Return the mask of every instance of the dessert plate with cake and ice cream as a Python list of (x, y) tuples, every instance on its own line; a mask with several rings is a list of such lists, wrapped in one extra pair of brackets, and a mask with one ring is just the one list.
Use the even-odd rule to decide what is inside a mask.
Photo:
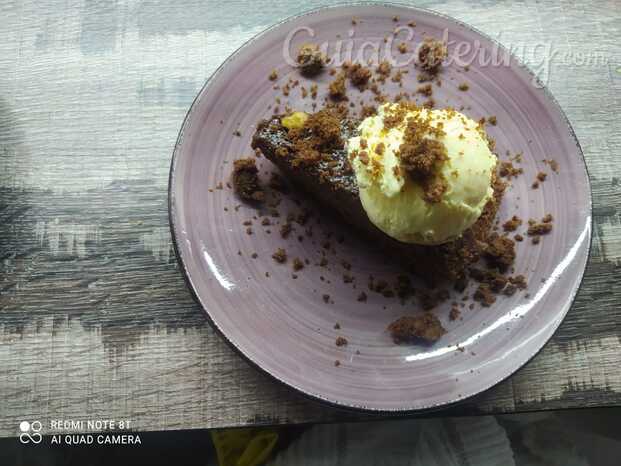
[(173, 155), (169, 191), (171, 227), (178, 257), (189, 286), (215, 328), (243, 356), (276, 379), (311, 397), (341, 406), (377, 411), (411, 411), (445, 406), (484, 391), (513, 373), (541, 349), (564, 318), (579, 287), (588, 255), (591, 235), (590, 187), (580, 147), (560, 107), (531, 72), (490, 39), (458, 21), (427, 11), (387, 5), (360, 5), (317, 10), (279, 23), (245, 44), (214, 73), (193, 104), (183, 124)]

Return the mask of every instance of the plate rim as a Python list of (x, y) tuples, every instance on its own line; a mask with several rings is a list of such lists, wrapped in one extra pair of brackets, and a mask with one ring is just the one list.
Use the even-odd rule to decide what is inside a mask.
[[(341, 2), (331, 5), (312, 8), (287, 17), (270, 25), (247, 40), (231, 53), (209, 76), (193, 100), (183, 120), (173, 149), (169, 172), (168, 189), (168, 213), (173, 249), (185, 282), (193, 298), (200, 307), (212, 327), (234, 351), (253, 367), (277, 382), (291, 388), (306, 398), (333, 407), (349, 411), (394, 415), (430, 412), (448, 408), (480, 395), (508, 379), (522, 369), (547, 346), (573, 306), (578, 293), (582, 286), (587, 266), (591, 259), (594, 221), (593, 216), (593, 202), (591, 178), (581, 145), (566, 114), (561, 106), (548, 88), (531, 69), (501, 43), (487, 34), (472, 26), (451, 16), (432, 10), (397, 2), (375, 1)], [(178, 214), (175, 204), (176, 200), (174, 190), (177, 164), (180, 157), (180, 149), (185, 137), (185, 132), (190, 120), (211, 83), (241, 51), (271, 31), (291, 21), (327, 10), (357, 7), (378, 7), (399, 8), (438, 17), (476, 33), (498, 47), (503, 53), (507, 53), (516, 64), (528, 74), (561, 117), (578, 151), (586, 177), (588, 195), (587, 204), (589, 218), (587, 236), (587, 249), (584, 262), (581, 266), (577, 283), (567, 301), (568, 305), (556, 323), (551, 326), (552, 330), (549, 337), (530, 355), (505, 376), (490, 384), (472, 393), (450, 400), (423, 406), (415, 406), (392, 408), (376, 408), (327, 398), (321, 394), (312, 392), (280, 378), (262, 366), (235, 344), (212, 318), (207, 306), (200, 297), (187, 269), (185, 261), (178, 244), (179, 240), (178, 226), (175, 220)]]

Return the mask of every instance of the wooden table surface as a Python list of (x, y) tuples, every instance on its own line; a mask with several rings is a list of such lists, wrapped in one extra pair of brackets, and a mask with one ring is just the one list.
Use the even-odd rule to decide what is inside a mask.
[[(252, 36), (277, 21), (323, 2), (248, 0), (221, 2), (206, 0), (161, 1), (115, 0), (5, 0), (0, 8), (0, 436), (17, 435), (20, 420), (87, 419), (129, 419), (133, 428), (144, 431), (344, 420), (365, 416), (315, 404), (250, 367), (213, 331), (187, 289), (173, 253), (167, 215), (167, 182), (172, 149), (185, 113), (205, 80), (230, 53)], [(595, 226), (592, 254), (579, 296), (558, 332), (539, 355), (510, 379), (447, 413), (490, 413), (621, 404), (621, 285), (621, 182), (621, 126), (619, 122), (621, 82), (621, 14), (617, 0), (599, 1), (519, 2), (486, 0), (476, 1), (417, 2), (421, 5), (453, 16), (499, 39), (539, 73), (566, 112), (584, 149), (593, 188)]]

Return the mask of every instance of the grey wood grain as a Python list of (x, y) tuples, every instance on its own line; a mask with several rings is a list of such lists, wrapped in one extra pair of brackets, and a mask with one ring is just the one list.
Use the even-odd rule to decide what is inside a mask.
[[(174, 258), (167, 221), (166, 188), (171, 151), (186, 110), (205, 79), (235, 49), (258, 31), (285, 17), (328, 2), (216, 1), (49, 0), (42, 2), (9, 0), (0, 4), (0, 304), (0, 436), (16, 435), (20, 419), (128, 419), (140, 430), (204, 428), (269, 423), (333, 421), (369, 417), (318, 405), (267, 378), (238, 357), (211, 329), (186, 288)], [(452, 1), (417, 3), (458, 18), (501, 40), (540, 73), (566, 112), (583, 146), (593, 186), (595, 229), (592, 255), (582, 289), (564, 324), (542, 352), (510, 379), (451, 412), (476, 413), (617, 405), (621, 403), (620, 345), (621, 289), (620, 154), (621, 20), (617, 1), (516, 2), (487, 0), (476, 3)], [(548, 44), (555, 53), (549, 64), (535, 44)]]

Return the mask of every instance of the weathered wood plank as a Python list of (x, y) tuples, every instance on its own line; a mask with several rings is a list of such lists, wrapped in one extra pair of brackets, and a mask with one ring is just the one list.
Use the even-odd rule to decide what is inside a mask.
[[(0, 8), (0, 175), (0, 436), (16, 434), (20, 419), (89, 418), (131, 419), (138, 430), (203, 428), (264, 423), (335, 421), (365, 416), (320, 406), (269, 380), (234, 354), (209, 326), (187, 290), (174, 258), (167, 224), (166, 187), (171, 150), (184, 114), (205, 78), (241, 43), (269, 24), (301, 10), (299, 2), (255, 2), (250, 10), (243, 5), (199, 1), (134, 3), (130, 1), (50, 2), (43, 6), (30, 1), (4, 3)], [(621, 84), (621, 23), (611, 2), (520, 3), (486, 0), (475, 5), (460, 1), (422, 4), (470, 23), (511, 47), (544, 78), (572, 121), (585, 153), (593, 186), (595, 230), (592, 255), (582, 289), (565, 322), (545, 349), (530, 363), (503, 384), (452, 410), (461, 413), (530, 410), (586, 406), (609, 406), (621, 403), (620, 351), (621, 281), (621, 186), (619, 182), (621, 131), (618, 115)], [(554, 57), (546, 62), (544, 51), (549, 44)]]

